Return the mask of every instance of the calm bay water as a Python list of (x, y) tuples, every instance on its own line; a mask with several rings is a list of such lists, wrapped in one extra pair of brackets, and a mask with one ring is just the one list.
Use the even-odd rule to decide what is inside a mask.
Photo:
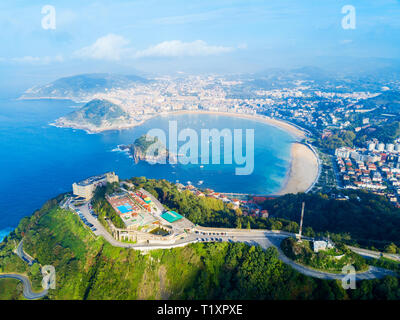
[[(16, 226), (21, 218), (30, 214), (50, 198), (72, 189), (71, 184), (87, 177), (109, 171), (114, 171), (122, 178), (137, 176), (145, 176), (149, 178), (163, 178), (175, 183), (178, 179), (182, 183), (190, 181), (195, 185), (204, 180), (202, 187), (208, 187), (217, 191), (260, 194), (271, 194), (279, 190), (285, 178), (290, 162), (290, 144), (294, 139), (290, 134), (274, 127), (250, 120), (212, 115), (191, 115), (161, 116), (148, 121), (139, 127), (128, 130), (89, 134), (79, 130), (56, 128), (47, 124), (58, 117), (72, 111), (77, 106), (75, 102), (46, 100), (30, 101), (0, 100), (0, 156), (1, 180), (0, 187), (0, 241), (11, 229)], [(255, 165), (253, 173), (247, 176), (235, 176), (235, 165), (204, 165), (204, 169), (197, 165), (153, 165), (143, 162), (136, 164), (124, 153), (115, 151), (117, 145), (130, 143), (150, 129), (159, 128), (168, 131), (168, 120), (177, 120), (179, 129), (192, 128), (199, 132), (203, 128), (255, 129)]]

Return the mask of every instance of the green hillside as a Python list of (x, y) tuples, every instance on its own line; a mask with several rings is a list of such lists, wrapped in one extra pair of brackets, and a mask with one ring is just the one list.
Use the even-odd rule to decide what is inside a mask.
[(85, 97), (89, 94), (101, 93), (114, 88), (128, 88), (138, 83), (147, 83), (150, 81), (137, 75), (124, 75), (100, 73), (94, 73), (92, 74), (82, 74), (69, 77), (64, 77), (42, 86), (37, 86), (28, 90), (24, 93), (23, 97), (28, 98), (47, 97), (70, 98), (74, 100), (78, 100)]
[[(51, 291), (45, 299), (233, 299), (335, 299), (362, 298), (389, 299), (399, 298), (398, 279), (390, 277), (361, 283), (358, 290), (344, 291), (339, 282), (318, 280), (301, 275), (280, 261), (275, 247), (264, 251), (260, 248), (243, 244), (219, 243), (197, 244), (170, 250), (157, 250), (145, 255), (135, 250), (112, 247), (101, 238), (95, 238), (73, 213), (59, 208), (55, 199), (45, 204), (43, 208), (30, 217), (23, 219), (18, 227), (0, 246), (0, 272), (26, 273), (33, 283), (33, 289), (40, 290), (40, 277), (37, 264), (29, 267), (11, 252), (24, 234), (24, 249), (42, 265), (51, 264), (56, 268), (56, 289)], [(22, 286), (14, 281), (0, 280), (0, 299), (12, 299), (21, 298)]]
[(61, 118), (77, 124), (88, 125), (92, 125), (98, 127), (102, 125), (105, 121), (112, 122), (121, 118), (129, 118), (129, 115), (119, 106), (107, 100), (101, 99), (94, 99), (83, 106), (82, 108), (67, 115)]

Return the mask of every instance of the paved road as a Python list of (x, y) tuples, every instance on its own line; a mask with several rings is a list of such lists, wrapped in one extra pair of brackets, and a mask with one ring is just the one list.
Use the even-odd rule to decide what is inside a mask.
[(17, 274), (0, 274), (0, 279), (8, 278), (11, 279), (16, 279), (22, 282), (24, 287), (23, 292), (24, 297), (27, 299), (32, 300), (41, 298), (47, 295), (48, 291), (49, 290), (44, 290), (40, 292), (33, 292), (29, 278), (25, 276)]
[(30, 266), (34, 263), (34, 259), (24, 252), (23, 247), (23, 241), (22, 239), (17, 247), (16, 252), (16, 253), (18, 256)]
[(378, 259), (383, 256), (383, 257), (394, 260), (400, 262), (400, 255), (398, 254), (392, 254), (375, 251), (349, 246), (348, 246), (352, 251), (362, 256), (367, 257), (374, 258)]
[[(32, 291), (31, 283), (30, 282), (29, 278), (23, 275), (17, 274), (0, 274), (0, 279), (10, 278), (12, 279), (16, 279), (22, 282), (24, 287), (23, 294), (26, 299), (30, 299), (31, 300), (41, 298), (47, 295), (48, 291), (49, 290), (41, 290), (43, 291), (37, 293)], [(23, 247), (23, 240), (21, 240), (17, 247), (15, 252), (18, 256), (20, 258), (29, 265), (31, 266), (35, 261), (31, 256), (24, 252)]]
[[(178, 240), (175, 244), (131, 244), (118, 241), (114, 239), (98, 220), (93, 217), (90, 213), (87, 204), (79, 208), (88, 221), (92, 223), (97, 229), (94, 233), (98, 236), (103, 236), (112, 246), (121, 247), (144, 251), (159, 249), (169, 249), (184, 246), (193, 243), (199, 242), (203, 239), (210, 241), (220, 241), (214, 239), (221, 239), (222, 242), (243, 242), (252, 245), (259, 245), (265, 249), (271, 246), (276, 247), (278, 251), (280, 260), (289, 265), (297, 271), (308, 276), (323, 279), (342, 279), (345, 275), (319, 271), (296, 263), (284, 255), (280, 248), (281, 241), (289, 236), (296, 236), (287, 232), (281, 232), (266, 230), (260, 230), (254, 229), (250, 230), (240, 229), (233, 229), (196, 227), (199, 233), (190, 233), (183, 239)], [(385, 269), (375, 267), (371, 267), (368, 271), (357, 274), (356, 279), (359, 280), (379, 278), (389, 275), (396, 275), (396, 273)]]
[[(90, 213), (88, 206), (88, 204), (84, 204), (86, 205), (81, 206), (78, 208), (82, 213), (85, 218), (91, 223), (92, 223), (97, 230), (93, 232), (96, 236), (101, 236), (106, 240), (113, 246), (129, 248), (130, 244), (117, 241), (112, 236), (97, 219), (93, 217)], [(72, 209), (74, 208), (73, 206)]]
[[(342, 274), (324, 272), (313, 269), (296, 263), (285, 255), (280, 248), (280, 244), (283, 239), (288, 236), (282, 235), (277, 235), (267, 234), (265, 239), (261, 239), (253, 240), (257, 243), (263, 248), (267, 248), (271, 246), (275, 246), (278, 251), (280, 260), (289, 265), (294, 269), (299, 272), (305, 275), (316, 278), (330, 280), (339, 280), (343, 279), (344, 275)], [(395, 272), (381, 268), (371, 266), (367, 271), (356, 274), (356, 280), (364, 280), (369, 279), (382, 278), (389, 275), (396, 276)]]

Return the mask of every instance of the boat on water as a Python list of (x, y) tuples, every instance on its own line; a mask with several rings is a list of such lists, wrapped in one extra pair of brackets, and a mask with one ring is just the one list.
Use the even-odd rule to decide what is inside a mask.
[(202, 185), (204, 182), (205, 181), (201, 180), (198, 182), (198, 185)]

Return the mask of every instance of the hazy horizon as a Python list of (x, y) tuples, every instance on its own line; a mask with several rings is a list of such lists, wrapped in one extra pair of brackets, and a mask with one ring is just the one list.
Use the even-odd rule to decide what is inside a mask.
[[(59, 1), (51, 6), (55, 10), (54, 25), (48, 15), (52, 13), (45, 2), (33, 4), (26, 0), (0, 4), (1, 27), (0, 36), (5, 44), (0, 49), (0, 85), (3, 91), (20, 91), (37, 84), (43, 84), (62, 77), (85, 73), (108, 73), (154, 75), (174, 74), (178, 72), (227, 74), (261, 72), (270, 68), (283, 68), (288, 69), (306, 66), (314, 66), (337, 72), (363, 72), (383, 68), (400, 69), (400, 27), (400, 23), (397, 18), (400, 12), (400, 2), (396, 0), (372, 1), (302, 1), (285, 0), (275, 3), (268, 1), (203, 1), (199, 2), (175, 1), (93, 1), (86, 3), (75, 1)], [(350, 28), (343, 28), (343, 20), (349, 13), (345, 7), (350, 5), (355, 10), (354, 25)]]

